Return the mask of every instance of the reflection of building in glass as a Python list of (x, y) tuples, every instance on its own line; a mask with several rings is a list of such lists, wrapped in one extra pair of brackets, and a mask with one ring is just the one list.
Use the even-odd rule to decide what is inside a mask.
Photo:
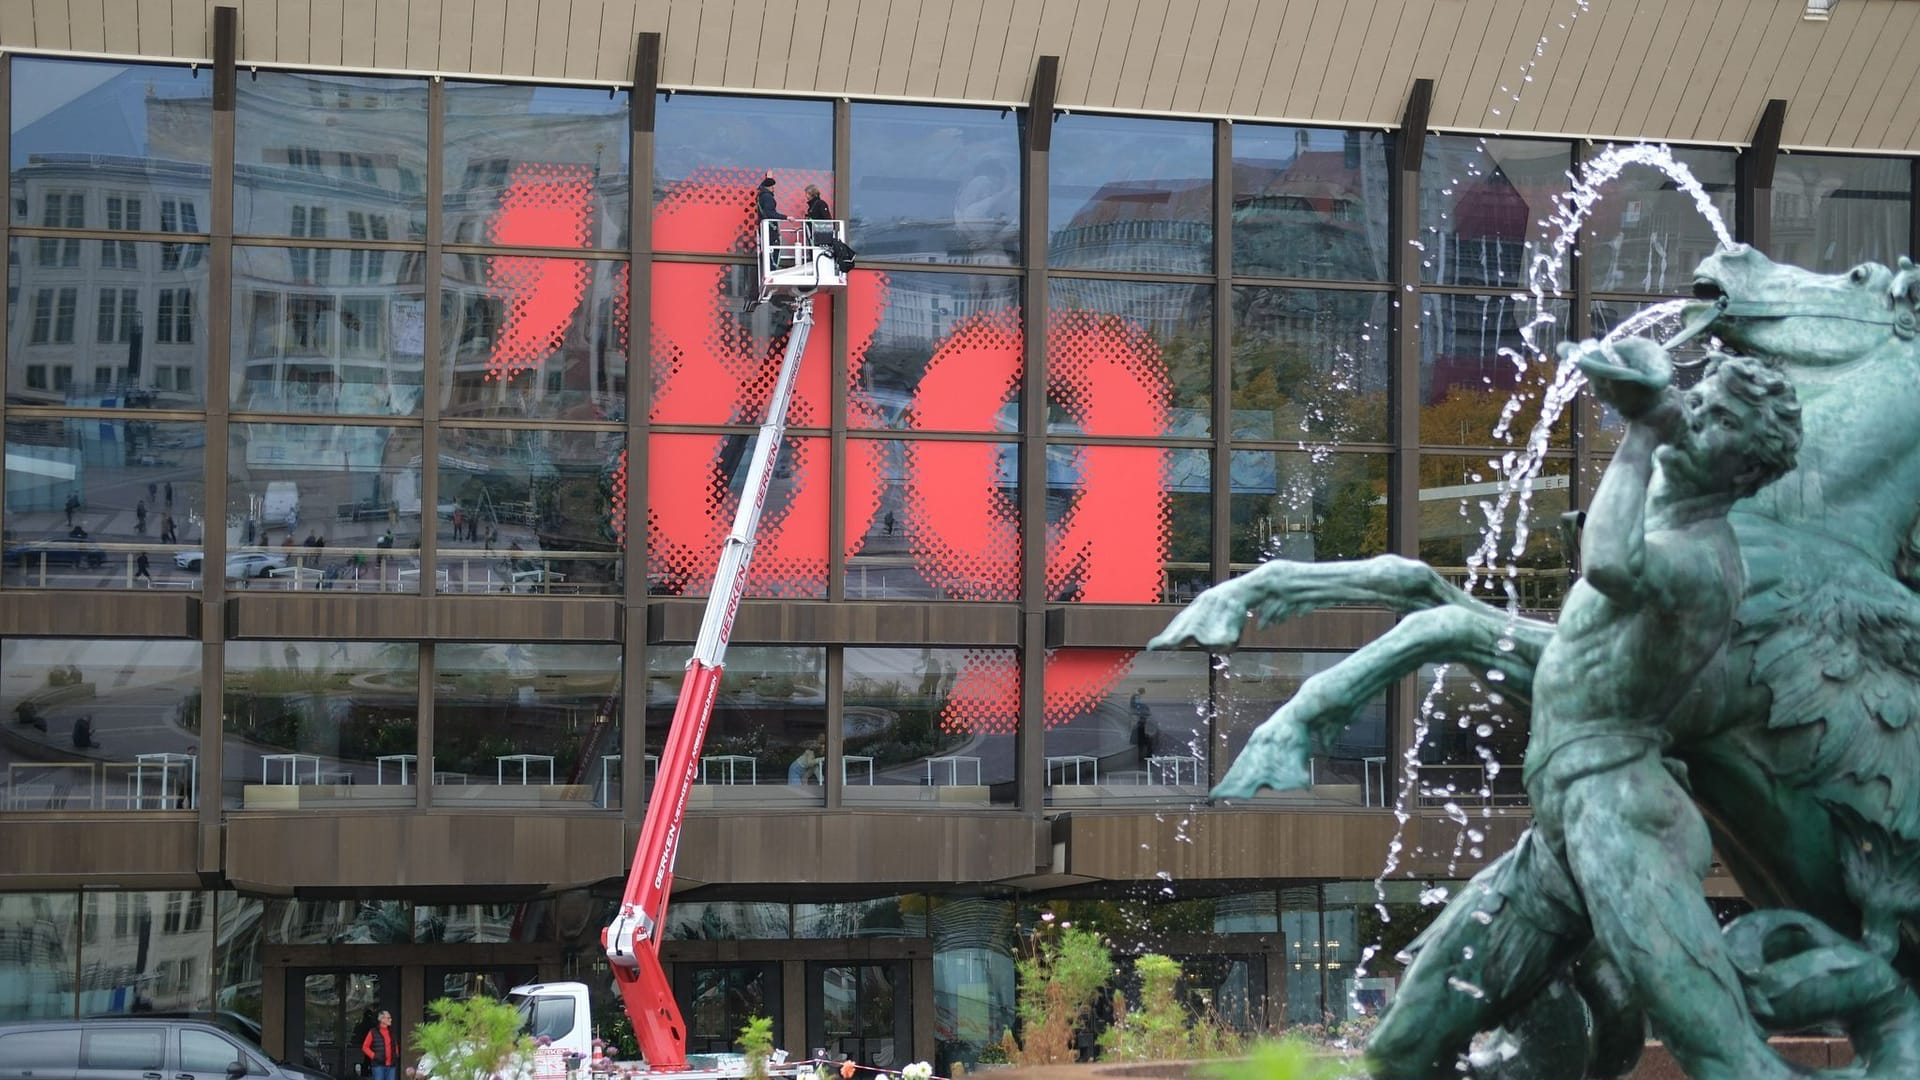
[(234, 276), (236, 305), (235, 408), (247, 412), (410, 415), (419, 409), (423, 359), (424, 300), (420, 256), (411, 252), (292, 248), (250, 248), (236, 253)]
[(1296, 150), (1289, 160), (1274, 161), (1236, 156), (1233, 173), (1234, 260), (1238, 270), (1264, 277), (1364, 280), (1379, 280), (1385, 277), (1385, 217), (1379, 212), (1387, 186), (1384, 155), (1362, 132), (1346, 131), (1342, 150), (1308, 150), (1309, 130), (1296, 129)]
[[(15, 239), (8, 255), (7, 388), (10, 402), (102, 407), (196, 407), (201, 399), (207, 337), (205, 245), (40, 237)], [(134, 232), (205, 233), (209, 178), (203, 147), (209, 142), (208, 98), (160, 93), (151, 83), (136, 97), (142, 69), (123, 68), (68, 104), (14, 131), (10, 192), (12, 220), (24, 225)], [(78, 123), (95, 136), (78, 149), (69, 126)], [(113, 127), (92, 122), (102, 113), (119, 118)]]
[(1049, 240), (1049, 255), (1058, 265), (1090, 270), (1119, 269), (1171, 273), (1207, 273), (1213, 261), (1212, 180), (1204, 178), (1119, 180), (1100, 187), (1064, 227), (1054, 231)]

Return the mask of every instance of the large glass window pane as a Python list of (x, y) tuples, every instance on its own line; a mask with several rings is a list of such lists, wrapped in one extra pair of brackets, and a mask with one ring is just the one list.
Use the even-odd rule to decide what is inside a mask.
[(845, 562), (847, 596), (851, 599), (933, 599), (1010, 601), (1017, 599), (1021, 567), (1018, 444), (966, 441), (858, 439), (846, 443), (847, 505), (846, 535), (850, 553)]
[(927, 936), (927, 902), (924, 896), (912, 894), (860, 901), (794, 905), (794, 937), (804, 939), (843, 939), (859, 937), (920, 938)]
[(744, 252), (751, 250), (753, 211), (757, 185), (764, 176), (775, 176), (780, 210), (789, 217), (803, 216), (806, 200), (803, 186), (814, 183), (837, 209), (833, 171), (832, 103), (828, 101), (678, 93), (664, 93), (658, 98), (654, 174), (654, 245), (663, 251)]
[(251, 1030), (261, 1030), (264, 1025), (264, 960), (262, 953), (267, 902), (264, 898), (242, 896), (234, 892), (220, 892), (216, 897), (215, 962), (217, 994), (215, 1007)]
[(421, 411), (425, 304), (421, 257), (396, 251), (240, 247), (235, 249), (230, 404), (238, 412), (410, 416)]
[(858, 103), (851, 110), (851, 189), (850, 240), (864, 258), (913, 262), (1012, 265), (1019, 261), (1020, 184), (1019, 117), (1006, 110), (931, 107)]
[(239, 234), (384, 240), (425, 239), (428, 87), (426, 80), (263, 70), (239, 81), (235, 121), (234, 231)]
[(271, 900), (266, 903), (264, 941), (271, 945), (368, 944), (406, 944), (411, 942), (414, 924), (413, 903), (393, 900), (325, 901), (311, 900)]
[(231, 641), (226, 644), (224, 764), (224, 806), (245, 809), (413, 807), (419, 775), (416, 738), (418, 647), (411, 643), (284, 641)]
[[(204, 1012), (211, 1008), (211, 972), (214, 925), (214, 894), (191, 891), (83, 893), (81, 917), (83, 965), (77, 990), (81, 1015), (111, 1015), (156, 1012)], [(159, 1056), (114, 1061), (158, 1069)], [(147, 1029), (113, 1027), (88, 1031), (90, 1041), (101, 1030), (143, 1032)]]
[(1054, 277), (1050, 283), (1051, 320), (1048, 377), (1049, 431), (1097, 435), (1206, 437), (1211, 433), (1213, 290), (1205, 286)]
[(1387, 278), (1389, 180), (1386, 135), (1379, 132), (1242, 124), (1233, 127), (1233, 273), (1247, 276), (1378, 281)]
[(1005, 432), (1019, 429), (1018, 399), (1023, 383), (1024, 339), (1018, 278), (998, 276), (930, 273), (856, 271), (849, 285), (849, 307), (878, 309), (878, 323), (870, 343), (851, 358), (847, 423), (851, 428), (929, 431)]
[(37, 257), (43, 241), (17, 238), (10, 245), (11, 261), (6, 324), (9, 404), (115, 408), (201, 409), (204, 402), (208, 324), (207, 247), (203, 244), (172, 244), (117, 241), (46, 241), (55, 245), (79, 244), (78, 267), (60, 266), (64, 254), (47, 261)]
[(1420, 766), (1415, 793), (1417, 807), (1438, 809), (1450, 804), (1465, 808), (1527, 805), (1528, 797), (1521, 778), (1529, 732), (1530, 708), (1505, 696), (1499, 684), (1485, 683), (1473, 669), (1456, 664), (1447, 666), (1443, 679), (1437, 666), (1422, 666), (1419, 678), (1422, 710), (1430, 708), (1428, 732), (1419, 749)]
[(1196, 651), (1153, 653), (1132, 650), (1060, 649), (1049, 654), (1046, 676), (1047, 722), (1045, 745), (1048, 803), (1058, 805), (1121, 799), (1177, 799), (1183, 802), (1202, 797), (1210, 784), (1211, 742), (1208, 699), (1208, 657)]
[(627, 243), (629, 168), (628, 91), (507, 84), (449, 83), (446, 88), (443, 238), (446, 242), (563, 248), (624, 247)]
[(1779, 261), (1836, 273), (1866, 260), (1890, 265), (1911, 246), (1912, 171), (1910, 159), (1789, 154), (1779, 157), (1774, 176), (1770, 254)]
[(0, 763), (4, 763), (6, 810), (188, 810), (198, 805), (199, 644), (188, 641), (126, 640), (10, 639), (0, 644), (0, 708), (9, 736), (0, 746)]
[(592, 421), (621, 419), (625, 416), (627, 379), (628, 263), (497, 255), (448, 255), (442, 262), (441, 331), (441, 416), (454, 418), (502, 417)]
[[(1306, 679), (1339, 663), (1347, 654), (1326, 652), (1241, 652), (1234, 654), (1219, 686), (1217, 745), (1224, 766), (1237, 759), (1251, 734), (1298, 691)], [(1388, 743), (1386, 697), (1384, 691), (1360, 708), (1353, 722), (1311, 758), (1313, 786), (1305, 791), (1277, 792), (1265, 788), (1256, 798), (1265, 801), (1381, 806), (1392, 805), (1386, 793)]]
[[(1482, 548), (1490, 514), (1497, 511), (1503, 523), (1501, 541), (1493, 548), (1501, 567), (1492, 573), (1482, 570), (1475, 593), (1502, 607), (1515, 598), (1524, 611), (1557, 612), (1569, 581), (1563, 517), (1569, 512), (1570, 458), (1548, 458), (1525, 492), (1502, 493), (1503, 477), (1496, 460), (1468, 455), (1456, 456), (1426, 454), (1420, 458), (1419, 558), (1455, 584), (1466, 585), (1471, 561)], [(1524, 553), (1516, 558), (1511, 553), (1516, 523), (1525, 524), (1527, 541)]]
[(1176, 273), (1207, 273), (1213, 265), (1213, 125), (1203, 122), (1076, 114), (1055, 117), (1049, 181), (1049, 263), (1054, 267)]
[(227, 515), (227, 578), (234, 587), (419, 592), (419, 531), (421, 527), (420, 436), (419, 429), (345, 425), (236, 423), (231, 426)]
[[(790, 807), (823, 804), (826, 768), (826, 681), (824, 648), (795, 646), (733, 646), (730, 651), (700, 759), (691, 805), (756, 805)], [(682, 645), (648, 650), (647, 747), (650, 771), (664, 748), (691, 649)]]
[[(1526, 445), (1541, 415), (1546, 391), (1552, 385), (1559, 362), (1555, 352), (1570, 310), (1565, 301), (1550, 301), (1537, 313), (1530, 298), (1515, 299), (1512, 294), (1427, 294), (1422, 297), (1420, 439), (1426, 445), (1481, 446)], [(1549, 434), (1549, 446), (1571, 446), (1571, 408), (1561, 410)], [(1530, 331), (1534, 341), (1530, 348), (1524, 335)]]
[(1553, 215), (1554, 197), (1567, 191), (1571, 156), (1566, 143), (1518, 139), (1430, 135), (1425, 140), (1420, 178), (1422, 281), (1441, 284), (1521, 287), (1527, 283), (1529, 244), (1537, 246), (1544, 232), (1538, 222)]
[(954, 1062), (975, 1063), (984, 1049), (997, 1043), (1014, 1027), (1016, 906), (1007, 900), (974, 896), (930, 898), (929, 928), (934, 942), (933, 993), (938, 1022), (935, 1068), (938, 1075), (952, 1075)]
[(1233, 289), (1232, 432), (1233, 438), (1315, 443), (1376, 442), (1388, 440), (1388, 294), (1351, 291), (1241, 287)]
[(1307, 562), (1367, 558), (1387, 551), (1387, 478), (1389, 457), (1384, 454), (1321, 454), (1274, 451), (1235, 451), (1232, 456), (1231, 549), (1232, 572), (1241, 573), (1273, 558)]
[(621, 651), (618, 645), (526, 643), (441, 645), (435, 650), (436, 700), (432, 801), (437, 805), (488, 806), (619, 806), (621, 755)]
[(1015, 760), (1019, 713), (1019, 660), (1014, 649), (917, 648), (846, 649), (843, 681), (844, 799), (847, 804), (918, 805), (933, 803), (1013, 804), (1017, 798)]
[[(1633, 166), (1606, 187), (1587, 224), (1587, 236), (1582, 245), (1592, 289), (1605, 292), (1684, 293), (1690, 288), (1694, 267), (1717, 248), (1719, 239), (1691, 196), (1680, 189), (1678, 182), (1653, 167)], [(1676, 148), (1669, 151), (1703, 186), (1724, 223), (1731, 227), (1734, 214), (1736, 152), (1729, 150)]]
[(1209, 451), (1135, 446), (1054, 445), (1047, 449), (1047, 592), (1054, 602), (1121, 603), (1184, 603), (1211, 582), (1211, 455)]
[(439, 509), (436, 528), (442, 592), (503, 592), (563, 595), (618, 592), (625, 507), (624, 434), (615, 432), (488, 428), (442, 428), (439, 461)]
[[(743, 298), (753, 293), (752, 268), (744, 266), (661, 263), (654, 265), (650, 418), (661, 424), (760, 424), (784, 354), (791, 325), (792, 309), (768, 303), (750, 314), (742, 311)], [(828, 427), (830, 352), (835, 303), (820, 301), (797, 380), (789, 420), (795, 426)]]
[[(11, 220), (20, 225), (167, 230), (161, 213), (168, 203), (175, 208), (177, 231), (204, 234), (208, 229), (209, 167), (212, 142), (212, 69), (15, 56), (12, 63), (10, 132)], [(108, 198), (141, 204), (142, 226), (109, 221)]]
[(192, 422), (157, 422), (129, 419), (13, 419), (6, 423), (5, 547), (6, 584), (17, 587), (78, 588), (197, 588), (195, 552), (202, 541), (205, 513), (203, 486), (204, 425)]
[[(757, 435), (740, 432), (725, 434), (652, 434), (647, 461), (649, 501), (648, 590), (655, 595), (705, 595), (712, 587), (721, 547), (730, 529), (742, 495)], [(773, 462), (755, 552), (748, 577), (747, 596), (823, 599), (826, 591), (829, 442), (822, 437), (785, 439)]]
[(676, 902), (669, 907), (664, 937), (668, 940), (779, 940), (791, 937), (791, 908), (786, 902)]
[(0, 980), (0, 1017), (7, 1021), (75, 1016), (75, 982), (78, 961), (79, 933), (78, 925), (79, 893), (69, 892), (0, 894), (0, 960), (8, 974)]

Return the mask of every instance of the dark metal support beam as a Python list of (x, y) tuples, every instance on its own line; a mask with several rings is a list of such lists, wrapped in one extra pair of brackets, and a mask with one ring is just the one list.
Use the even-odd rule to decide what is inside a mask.
[(1737, 165), (1736, 238), (1766, 253), (1771, 246), (1772, 193), (1775, 169), (1779, 155), (1787, 103), (1785, 99), (1770, 99), (1762, 112), (1751, 145), (1740, 153)]
[(1023, 188), (1023, 253), (1029, 269), (1023, 285), (1024, 362), (1021, 403), (1022, 633), (1020, 718), (1016, 761), (1020, 809), (1035, 815), (1045, 806), (1044, 761), (1045, 748), (1044, 687), (1047, 615), (1046, 566), (1046, 486), (1045, 433), (1047, 417), (1047, 345), (1049, 321), (1047, 259), (1051, 129), (1059, 76), (1059, 57), (1049, 55), (1038, 58), (1026, 119)]
[(646, 478), (649, 431), (651, 292), (652, 277), (651, 182), (654, 167), (658, 85), (663, 36), (655, 31), (637, 34), (630, 106), (628, 296), (628, 338), (625, 355), (627, 504), (624, 525), (626, 572), (624, 583), (621, 805), (623, 818), (636, 826), (644, 817), (648, 795), (645, 765), (648, 636)]

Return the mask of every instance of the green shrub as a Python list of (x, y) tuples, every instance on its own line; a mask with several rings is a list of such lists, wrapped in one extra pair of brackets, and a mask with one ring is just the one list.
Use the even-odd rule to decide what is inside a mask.
[(525, 1064), (533, 1049), (532, 1039), (520, 1035), (521, 1017), (514, 1007), (483, 995), (460, 1000), (441, 998), (427, 1006), (433, 1019), (414, 1028), (412, 1035), (413, 1046), (422, 1053), (422, 1076), (431, 1075), (434, 1080), (489, 1080), (500, 1070)]
[(1075, 1060), (1074, 1032), (1089, 1014), (1102, 986), (1113, 976), (1112, 954), (1097, 933), (1062, 925), (1056, 930), (1049, 924), (1034, 935), (1016, 964), (1017, 996), (1016, 1010), (1021, 1026), (1020, 1038), (1009, 1059), (1022, 1066), (1067, 1063)]
[(741, 1054), (747, 1059), (747, 1080), (768, 1080), (768, 1060), (773, 1048), (772, 1021), (770, 1017), (752, 1016), (740, 1030), (738, 1041)]
[(1177, 987), (1182, 971), (1180, 963), (1162, 955), (1149, 954), (1139, 957), (1133, 964), (1141, 983), (1140, 1001), (1130, 1008), (1123, 995), (1115, 995), (1115, 1021), (1099, 1040), (1105, 1056), (1130, 1061), (1179, 1060), (1196, 1056), (1187, 1014), (1177, 997)]

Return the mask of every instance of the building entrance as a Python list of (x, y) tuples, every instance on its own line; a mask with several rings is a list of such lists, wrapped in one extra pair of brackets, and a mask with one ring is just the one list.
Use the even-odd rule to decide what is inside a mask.
[(316, 1061), (336, 1080), (356, 1080), (361, 1056), (360, 1043), (382, 1009), (394, 1013), (397, 1031), (400, 1014), (399, 968), (342, 969), (287, 968), (285, 977), (286, 1009), (285, 1044), (292, 1053), (285, 1055), (292, 1060)]
[(780, 963), (774, 962), (717, 965), (676, 965), (673, 974), (675, 993), (687, 1025), (687, 1050), (692, 1053), (727, 1053), (735, 1051), (740, 1030), (753, 1015), (773, 1018), (773, 1046), (785, 1047), (782, 1017)]
[(877, 962), (825, 962), (807, 963), (808, 1049), (824, 1049), (828, 1055), (842, 1054), (863, 1065), (897, 1070), (911, 1060), (912, 1024), (909, 966), (905, 961)]

